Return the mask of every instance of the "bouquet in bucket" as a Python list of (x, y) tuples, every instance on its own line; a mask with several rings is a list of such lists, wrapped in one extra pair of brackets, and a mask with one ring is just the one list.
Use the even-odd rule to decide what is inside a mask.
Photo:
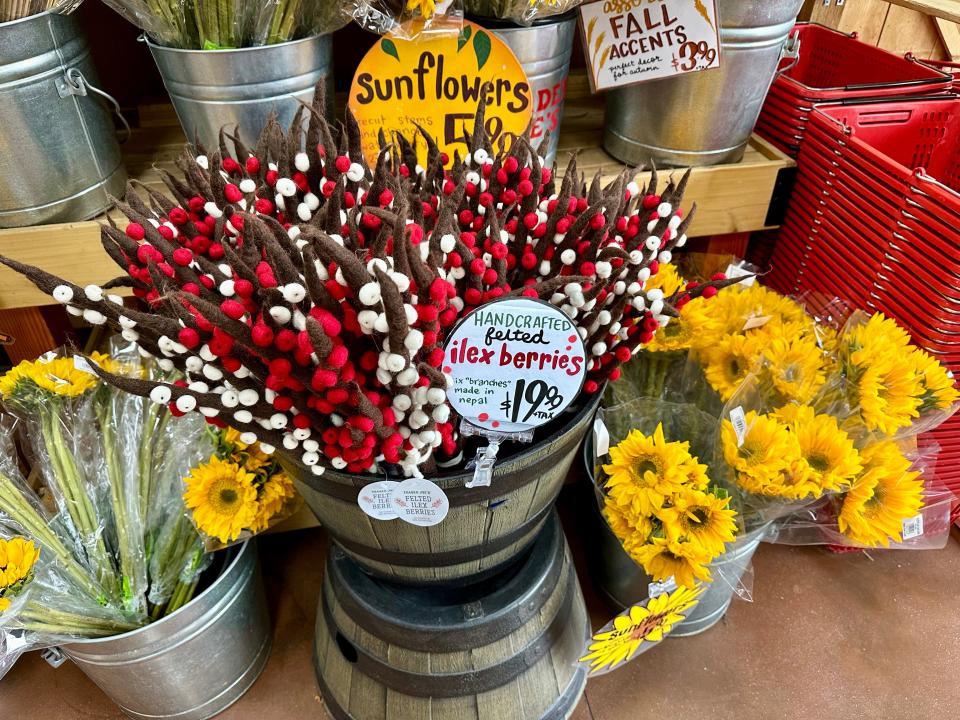
[[(131, 377), (157, 373), (128, 345), (109, 356), (94, 353), (88, 359), (50, 353), (36, 361), (24, 361), (0, 378), (0, 393), (11, 416), (4, 418), (4, 445), (0, 450), (0, 531), (3, 571), (0, 592), (0, 634), (21, 649), (55, 644), (73, 639), (107, 636), (131, 630), (175, 612), (194, 596), (212, 559), (206, 550), (256, 532), (282, 519), (288, 486), (269, 464), (262, 462), (255, 447), (228, 445), (218, 449), (205, 423), (198, 417), (175, 418), (166, 409), (105, 384), (92, 372), (91, 362)], [(246, 483), (254, 497), (243, 504), (254, 512), (239, 519), (231, 482)], [(229, 466), (212, 485), (190, 487), (191, 478), (204, 475), (215, 461)], [(18, 462), (21, 455), (30, 458), (39, 475), (38, 485), (29, 483)], [(20, 453), (12, 441), (15, 434), (22, 438)]]
[[(111, 284), (126, 283), (149, 305), (145, 311), (123, 307), (105, 298), (101, 286), (82, 287), (6, 258), (1, 259), (88, 322), (113, 326), (165, 370), (183, 373), (180, 382), (124, 376), (94, 365), (92, 370), (115, 386), (181, 413), (196, 411), (217, 427), (234, 426), (244, 443), (258, 442), (267, 456), (278, 450), (291, 473), (321, 475), (325, 470), (417, 476), (460, 462), (462, 439), (448, 400), (444, 342), (449, 329), (479, 306), (503, 298), (532, 298), (554, 305), (570, 319), (588, 351), (583, 394), (595, 394), (677, 312), (673, 303), (693, 299), (713, 285), (701, 285), (672, 298), (645, 286), (686, 242), (685, 230), (694, 215), (678, 209), (687, 178), (639, 187), (626, 172), (608, 185), (585, 182), (573, 158), (560, 180), (522, 137), (494, 148), (484, 129), (482, 105), (464, 154), (442, 155), (430, 136), (383, 138), (376, 167), (365, 165), (357, 124), (351, 118), (337, 131), (321, 117), (322, 93), (317, 92), (306, 131), (299, 113), (288, 134), (272, 121), (252, 149), (222, 133), (219, 148), (192, 148), (177, 161), (184, 177), (164, 176), (173, 200), (151, 190), (130, 192), (120, 207), (130, 220), (126, 228), (103, 227), (103, 246), (127, 275)], [(417, 164), (415, 146), (420, 141), (429, 147), (426, 165)]]
[(491, 19), (504, 22), (526, 25), (569, 12), (582, 4), (584, 0), (349, 0), (344, 6), (344, 13), (362, 27), (381, 34), (391, 33), (415, 33), (427, 30), (456, 28), (466, 15), (482, 22)]
[(104, 0), (106, 4), (145, 32), (152, 42), (169, 47), (185, 49), (214, 50), (232, 49), (276, 44), (334, 32), (346, 23), (338, 3), (320, 0)]

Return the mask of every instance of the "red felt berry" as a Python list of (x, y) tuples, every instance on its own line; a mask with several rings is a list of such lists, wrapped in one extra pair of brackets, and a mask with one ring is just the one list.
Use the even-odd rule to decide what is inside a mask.
[(237, 203), (245, 197), (237, 185), (231, 183), (224, 186), (224, 194), (227, 200), (231, 203)]
[(193, 254), (188, 248), (180, 247), (173, 251), (172, 256), (175, 263), (181, 266), (187, 266), (193, 261)]
[(296, 347), (297, 341), (296, 333), (291, 330), (285, 328), (276, 333), (276, 336), (274, 340), (274, 345), (279, 350), (283, 352), (290, 352)]
[(274, 342), (274, 334), (271, 328), (264, 324), (258, 323), (253, 326), (251, 330), (251, 335), (253, 343), (259, 347), (268, 347)]
[(238, 320), (243, 317), (245, 310), (243, 306), (240, 302), (233, 300), (224, 300), (220, 305), (222, 312), (230, 318), (236, 320)]
[(245, 161), (245, 165), (247, 173), (251, 175), (254, 175), (258, 174), (261, 166), (258, 158), (251, 156)]
[(340, 155), (335, 160), (334, 165), (338, 172), (345, 173), (349, 170), (352, 163), (348, 156)]

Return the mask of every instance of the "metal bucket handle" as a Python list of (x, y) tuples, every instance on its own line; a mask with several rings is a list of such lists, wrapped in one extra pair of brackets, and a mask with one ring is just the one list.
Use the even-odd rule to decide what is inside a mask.
[(125, 129), (125, 135), (120, 142), (125, 143), (130, 137), (132, 133), (131, 127), (121, 111), (118, 101), (111, 95), (90, 83), (79, 69), (71, 67), (65, 70), (64, 76), (56, 81), (56, 87), (61, 98), (65, 98), (73, 95), (86, 97), (91, 92), (102, 97), (112, 105), (114, 113), (118, 116)]
[(784, 68), (778, 70), (774, 79), (788, 72), (798, 64), (800, 56), (801, 42), (800, 34), (798, 30), (794, 30), (788, 37), (783, 47), (782, 47), (778, 64), (785, 59), (791, 60)]

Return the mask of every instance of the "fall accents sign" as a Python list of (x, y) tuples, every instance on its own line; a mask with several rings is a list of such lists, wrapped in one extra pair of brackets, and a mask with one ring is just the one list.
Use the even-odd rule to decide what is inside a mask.
[(594, 92), (674, 75), (719, 67), (719, 24), (714, 0), (601, 0), (580, 6), (582, 30), (591, 86)]
[[(417, 125), (436, 138), (439, 149), (452, 159), (456, 150), (463, 156), (468, 149), (467, 137), (473, 133), (473, 121), (481, 97), (486, 101), (485, 125), (495, 146), (501, 138), (522, 134), (531, 121), (533, 100), (529, 83), (522, 67), (510, 49), (492, 33), (469, 21), (449, 24), (414, 35), (402, 29), (381, 38), (362, 60), (355, 74), (348, 103), (360, 127), (363, 150), (370, 165), (374, 167), (379, 146), (378, 133), (382, 130), (387, 137), (396, 130), (408, 137), (418, 136)], [(427, 149), (422, 143), (417, 151), (421, 166), (425, 164)]]

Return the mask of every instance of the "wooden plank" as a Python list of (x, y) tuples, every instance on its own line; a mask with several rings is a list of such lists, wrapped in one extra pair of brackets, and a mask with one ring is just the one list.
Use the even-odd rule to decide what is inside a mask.
[(856, 2), (845, 3), (843, 12), (839, 24), (835, 26), (839, 31), (849, 33), (856, 32), (860, 40), (869, 44), (876, 45), (885, 25), (890, 6), (886, 0), (860, 0)]
[(842, 16), (847, 7), (847, 3), (839, 3), (834, 0), (813, 0), (807, 16), (810, 22), (821, 24), (835, 29), (839, 24)]
[(880, 48), (899, 54), (912, 53), (915, 57), (923, 59), (943, 59), (944, 54), (939, 35), (931, 19), (914, 10), (899, 6), (891, 6), (885, 24), (877, 43)]
[(934, 18), (935, 25), (946, 52), (948, 59), (955, 62), (960, 60), (960, 27), (957, 23), (939, 18)]
[(891, 4), (914, 10), (927, 15), (940, 18), (954, 22), (960, 22), (960, 0), (889, 0)]

